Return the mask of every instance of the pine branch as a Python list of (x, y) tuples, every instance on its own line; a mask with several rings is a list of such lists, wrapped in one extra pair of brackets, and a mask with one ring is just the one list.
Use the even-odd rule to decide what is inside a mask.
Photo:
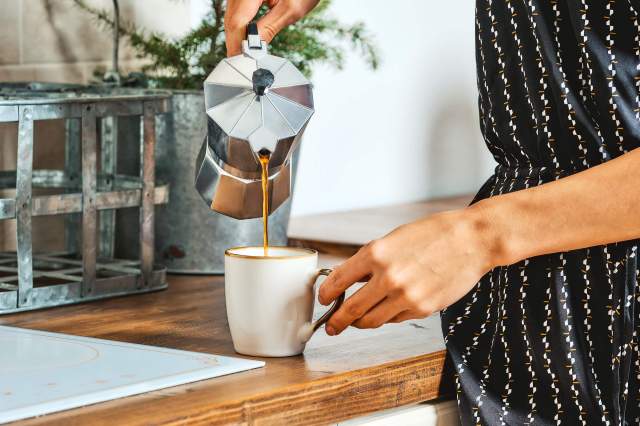
[[(149, 58), (150, 64), (143, 67), (144, 71), (158, 87), (181, 89), (200, 89), (206, 76), (226, 55), (226, 48), (224, 40), (224, 15), (226, 7), (226, 0), (211, 0), (211, 10), (199, 25), (180, 39), (173, 40), (157, 32), (146, 32), (121, 19), (119, 30), (120, 35), (127, 39), (139, 58)], [(307, 76), (311, 76), (313, 65), (324, 63), (341, 70), (344, 65), (344, 48), (345, 44), (359, 53), (372, 69), (377, 69), (380, 61), (374, 41), (361, 21), (347, 27), (327, 14), (332, 0), (321, 0), (314, 10), (297, 23), (282, 30), (271, 43), (269, 49), (272, 54), (287, 58)], [(92, 7), (83, 0), (73, 0), (76, 6), (88, 13), (97, 23), (106, 28), (113, 30), (115, 23), (108, 11)], [(258, 17), (266, 13), (267, 7), (261, 7)]]

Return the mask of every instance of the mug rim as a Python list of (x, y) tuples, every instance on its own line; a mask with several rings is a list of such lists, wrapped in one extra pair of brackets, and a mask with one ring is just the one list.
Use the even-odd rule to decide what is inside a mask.
[(319, 254), (317, 250), (309, 248), (282, 246), (273, 246), (270, 248), (282, 248), (301, 253), (293, 256), (274, 256), (254, 255), (234, 253), (232, 252), (236, 250), (249, 249), (263, 249), (263, 246), (239, 246), (226, 249), (225, 252), (225, 256), (241, 258), (247, 259), (268, 260), (274, 259), (275, 260), (294, 259), (298, 259), (316, 255)]

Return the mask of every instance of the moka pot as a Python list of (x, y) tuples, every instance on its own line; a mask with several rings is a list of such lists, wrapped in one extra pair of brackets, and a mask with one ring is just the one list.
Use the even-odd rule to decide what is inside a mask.
[(268, 153), (270, 157), (268, 167), (269, 213), (275, 211), (291, 194), (291, 165), (293, 152), (298, 148), (304, 130), (314, 111), (311, 82), (287, 59), (268, 54), (268, 44), (260, 39), (255, 24), (250, 24), (247, 39), (243, 43), (242, 54), (222, 60), (205, 80), (204, 89), (207, 120), (207, 134), (196, 161), (195, 187), (212, 210), (237, 219), (256, 218), (262, 216), (261, 170), (259, 159), (260, 153)]

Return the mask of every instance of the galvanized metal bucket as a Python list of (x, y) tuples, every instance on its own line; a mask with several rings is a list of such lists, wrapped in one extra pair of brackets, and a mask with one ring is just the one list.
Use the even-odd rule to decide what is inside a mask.
[[(204, 203), (194, 187), (195, 160), (206, 132), (206, 118), (203, 93), (199, 91), (174, 91), (172, 98), (172, 114), (165, 116), (158, 126), (158, 139), (156, 151), (156, 178), (170, 184), (171, 191), (169, 203), (156, 209), (156, 257), (173, 273), (206, 274), (220, 274), (224, 272), (224, 252), (227, 248), (248, 245), (262, 245), (262, 219), (237, 220), (212, 211)], [(291, 205), (291, 197), (270, 216), (269, 225), (270, 241), (271, 245), (285, 245)], [(129, 245), (120, 246), (117, 250), (136, 252), (137, 241), (132, 238)], [(131, 219), (118, 221), (124, 231), (128, 224), (134, 225), (137, 215), (131, 214)], [(297, 152), (293, 159), (292, 184), (295, 180)]]

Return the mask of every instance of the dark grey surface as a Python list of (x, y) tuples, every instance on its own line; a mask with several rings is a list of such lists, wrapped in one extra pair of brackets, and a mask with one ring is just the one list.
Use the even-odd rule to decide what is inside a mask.
[[(167, 112), (170, 107), (169, 98), (166, 92), (119, 89), (101, 89), (63, 86), (13, 85), (0, 84), (0, 121), (18, 123), (17, 151), (17, 170), (0, 171), (0, 189), (16, 189), (15, 198), (0, 198), (0, 219), (17, 219), (17, 253), (0, 253), (0, 314), (80, 302), (94, 299), (166, 288), (165, 270), (153, 262), (153, 225), (154, 205), (167, 200), (167, 186), (155, 186), (153, 179), (155, 134), (154, 129), (157, 115)], [(146, 131), (144, 135), (145, 159), (143, 172), (140, 168), (126, 177), (105, 169), (100, 173), (99, 157), (103, 146), (119, 143), (116, 139), (101, 144), (98, 124), (100, 120), (112, 121), (118, 116), (128, 116), (139, 124), (143, 113)], [(146, 243), (132, 258), (140, 260), (126, 261), (98, 257), (99, 238), (111, 238), (106, 231), (99, 234), (98, 211), (142, 205), (140, 239)], [(65, 127), (65, 170), (33, 170), (34, 121), (63, 119)], [(32, 216), (70, 214), (64, 234), (66, 248), (72, 250), (59, 253), (33, 254)], [(61, 193), (33, 194), (33, 187), (62, 189)], [(140, 133), (124, 141), (141, 149)], [(49, 139), (40, 137), (38, 143), (50, 143)]]

